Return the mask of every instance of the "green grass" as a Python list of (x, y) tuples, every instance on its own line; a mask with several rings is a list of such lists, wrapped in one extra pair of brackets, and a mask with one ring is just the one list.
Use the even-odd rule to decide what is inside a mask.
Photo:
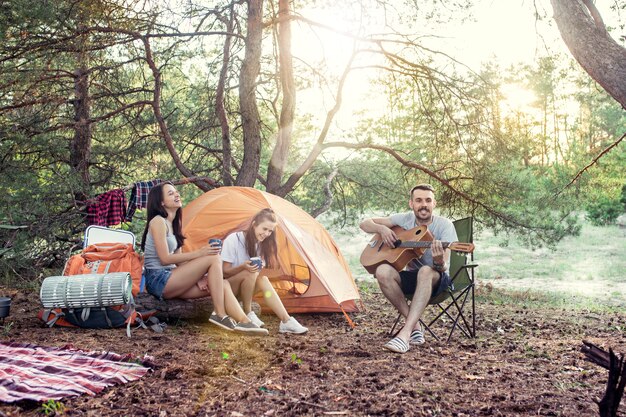
[[(474, 261), (480, 265), (476, 270), (478, 285), (489, 285), (506, 291), (501, 297), (506, 298), (518, 293), (523, 303), (535, 301), (539, 303), (595, 310), (605, 308), (626, 307), (626, 230), (617, 226), (594, 226), (588, 223), (583, 223), (581, 234), (575, 237), (567, 237), (557, 244), (555, 249), (529, 247), (513, 237), (496, 236), (489, 230), (480, 231), (475, 237)], [(361, 266), (359, 260), (360, 254), (371, 237), (355, 226), (338, 230), (331, 227), (329, 229), (347, 261), (356, 281), (370, 281), (374, 279)]]
[(626, 268), (626, 230), (613, 226), (600, 227), (584, 224), (579, 237), (568, 237), (559, 242), (555, 250), (528, 247), (515, 239), (509, 239), (506, 247), (502, 246), (506, 238), (494, 236), (490, 231), (484, 231), (476, 236), (475, 241), (477, 248), (474, 259), (485, 265), (482, 271), (484, 277), (492, 279), (502, 278), (515, 279), (526, 279), (533, 276), (550, 276), (554, 278), (591, 279), (602, 278), (611, 281), (626, 281), (623, 272)]
[(626, 306), (626, 237), (626, 230), (615, 226), (598, 227), (584, 222), (580, 236), (564, 238), (553, 250), (546, 248), (530, 248), (516, 239), (508, 239), (508, 246), (502, 246), (504, 239), (486, 231), (478, 234), (475, 239), (476, 246), (475, 261), (480, 265), (478, 274), (481, 282), (504, 288), (523, 291), (531, 289), (545, 293), (558, 300), (564, 297), (586, 305), (596, 303), (612, 306)]

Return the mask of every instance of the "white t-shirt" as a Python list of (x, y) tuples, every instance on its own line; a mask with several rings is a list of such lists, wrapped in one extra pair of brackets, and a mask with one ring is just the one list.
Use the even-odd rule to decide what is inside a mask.
[[(250, 257), (245, 246), (245, 236), (243, 231), (229, 234), (223, 242), (221, 254), (222, 261), (230, 263), (233, 267), (237, 267), (245, 263)], [(258, 252), (258, 243), (257, 245), (257, 254)]]
[[(448, 219), (444, 217), (433, 215), (432, 221), (427, 227), (433, 236), (435, 240), (439, 240), (445, 242), (456, 242), (458, 239), (453, 223)], [(405, 231), (416, 227), (416, 220), (414, 212), (410, 212), (395, 214), (390, 216), (389, 218), (393, 224), (402, 227)], [(432, 266), (433, 264), (431, 249), (427, 249), (420, 258), (412, 261), (407, 265), (406, 270), (412, 270), (419, 269), (420, 266), (425, 265)]]

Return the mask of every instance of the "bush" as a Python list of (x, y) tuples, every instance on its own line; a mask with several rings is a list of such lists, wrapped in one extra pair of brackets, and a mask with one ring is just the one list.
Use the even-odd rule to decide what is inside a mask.
[(621, 201), (625, 198), (623, 195), (618, 199), (612, 199), (605, 196), (598, 198), (598, 200), (588, 204), (586, 208), (587, 213), (586, 217), (593, 225), (600, 226), (614, 224), (616, 220), (625, 210), (624, 203)]

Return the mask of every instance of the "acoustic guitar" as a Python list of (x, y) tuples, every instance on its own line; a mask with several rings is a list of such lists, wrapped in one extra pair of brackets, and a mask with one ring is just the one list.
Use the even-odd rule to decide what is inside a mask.
[[(360, 257), (360, 261), (363, 266), (369, 273), (374, 274), (378, 266), (384, 263), (389, 264), (399, 271), (403, 269), (411, 260), (421, 257), (426, 249), (430, 248), (433, 238), (432, 234), (428, 231), (427, 226), (419, 226), (412, 229), (406, 230), (398, 226), (392, 228), (398, 239), (394, 244), (393, 248), (386, 245), (379, 234), (375, 234), (371, 241), (367, 244)], [(443, 249), (448, 248), (455, 251), (469, 253), (473, 252), (475, 246), (471, 243), (453, 242), (442, 242)]]

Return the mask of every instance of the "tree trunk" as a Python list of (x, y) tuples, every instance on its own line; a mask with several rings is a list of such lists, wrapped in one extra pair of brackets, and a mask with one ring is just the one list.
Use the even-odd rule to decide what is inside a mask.
[(295, 111), (296, 93), (293, 69), (293, 63), (291, 47), (291, 37), (290, 0), (279, 0), (279, 26), (278, 37), (280, 72), (280, 78), (282, 90), (282, 103), (277, 140), (270, 162), (268, 169), (267, 180), (267, 191), (274, 194), (280, 187), (292, 139), (293, 123)]
[[(89, 88), (88, 55), (86, 51), (86, 35), (81, 35), (77, 37), (77, 48), (79, 52), (76, 54), (77, 68), (74, 74), (74, 98), (73, 102), (74, 112), (74, 135), (70, 147), (70, 165), (78, 177), (81, 183), (79, 188), (74, 194), (75, 201), (85, 201), (88, 199), (90, 184), (89, 162), (91, 154), (91, 133)], [(85, 19), (82, 10), (79, 10), (79, 20)], [(84, 27), (82, 23), (78, 25), (77, 31), (82, 31)]]
[(260, 71), (260, 65), (262, 34), (262, 16), (263, 0), (248, 0), (247, 31), (245, 43), (245, 55), (241, 66), (239, 90), (240, 109), (242, 122), (244, 153), (242, 164), (236, 180), (236, 186), (254, 186), (260, 165), (261, 138), (260, 129), (260, 119), (256, 99), (256, 80)]
[(169, 300), (160, 300), (147, 293), (140, 293), (135, 300), (137, 311), (154, 310), (158, 310), (158, 317), (166, 319), (208, 319), (213, 309), (212, 299), (208, 297), (192, 300), (173, 299)]
[(617, 101), (626, 109), (626, 49), (621, 46), (609, 36), (594, 6), (590, 0), (551, 0), (554, 13), (554, 17), (562, 37), (569, 50), (585, 71)]
[(334, 197), (331, 187), (333, 179), (335, 178), (338, 173), (338, 167), (335, 166), (331, 172), (327, 177), (324, 187), (325, 200), (320, 207), (317, 208), (312, 211), (311, 214), (312, 217), (316, 218), (323, 213), (327, 211), (331, 207)]
[(86, 201), (89, 191), (90, 180), (89, 167), (89, 161), (91, 153), (91, 126), (90, 122), (89, 79), (87, 69), (83, 62), (80, 68), (75, 71), (75, 80), (74, 84), (75, 96), (73, 101), (74, 111), (74, 136), (70, 148), (70, 165), (80, 179), (81, 183), (80, 190), (75, 193), (75, 198), (79, 201)]
[[(224, 43), (222, 66), (216, 92), (216, 112), (220, 124), (222, 136), (222, 183), (227, 186), (233, 185), (233, 179), (231, 173), (232, 162), (232, 157), (230, 137), (230, 128), (225, 108), (225, 89), (229, 63), (230, 63), (230, 51), (232, 39), (232, 35), (226, 35)], [(233, 27), (234, 12), (231, 6), (229, 19), (222, 19), (228, 33), (232, 33)]]

